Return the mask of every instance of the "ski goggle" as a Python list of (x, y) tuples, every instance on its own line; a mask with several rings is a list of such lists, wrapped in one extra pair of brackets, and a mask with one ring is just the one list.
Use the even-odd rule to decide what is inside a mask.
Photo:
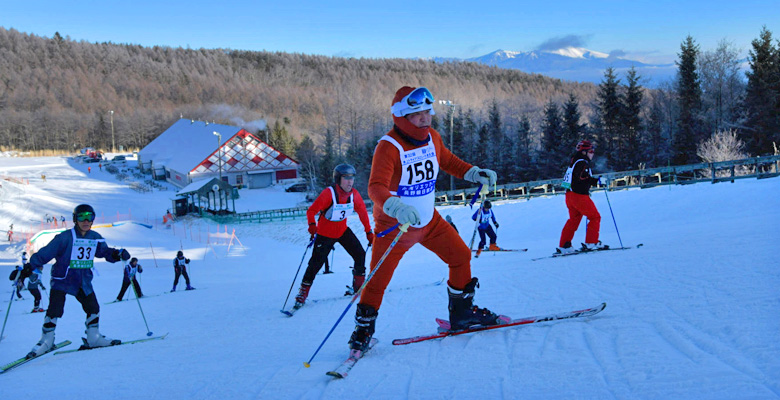
[(355, 179), (355, 175), (349, 174), (345, 174), (341, 176), (344, 179), (350, 180), (354, 180)]
[(400, 101), (394, 104), (391, 109), (394, 116), (401, 117), (413, 113), (426, 110), (431, 110), (431, 115), (435, 115), (432, 104), (435, 102), (435, 99), (430, 91), (424, 87), (419, 87), (411, 92)]
[(86, 211), (86, 212), (77, 213), (76, 216), (77, 221), (81, 222), (86, 221), (88, 221), (93, 222), (95, 218), (95, 214), (91, 212)]

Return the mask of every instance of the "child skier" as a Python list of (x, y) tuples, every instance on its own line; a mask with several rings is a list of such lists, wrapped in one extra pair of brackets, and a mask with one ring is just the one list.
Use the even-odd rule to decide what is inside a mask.
[(29, 292), (33, 295), (34, 299), (34, 305), (32, 313), (47, 311), (40, 307), (42, 296), (40, 292), (39, 287), (44, 290), (46, 290), (42, 283), (42, 270), (40, 267), (33, 269), (31, 264), (27, 264), (25, 267), (25, 270), (29, 271), (28, 280), (28, 288)]
[(567, 189), (565, 195), (565, 201), (569, 214), (569, 218), (563, 228), (559, 242), (559, 247), (555, 249), (557, 253), (569, 253), (577, 251), (572, 246), (571, 242), (583, 216), (587, 217), (586, 237), (581, 249), (585, 251), (598, 250), (609, 248), (599, 240), (599, 233), (601, 216), (590, 197), (590, 187), (598, 185), (599, 179), (591, 177), (590, 162), (594, 158), (595, 148), (589, 140), (581, 140), (576, 147), (576, 152), (572, 155), (570, 165), (564, 176), (563, 186)]
[(56, 260), (51, 272), (51, 289), (49, 293), (49, 306), (44, 319), (41, 339), (32, 349), (28, 357), (38, 356), (50, 350), (54, 343), (55, 331), (58, 319), (63, 315), (66, 293), (76, 297), (86, 314), (86, 337), (83, 345), (89, 348), (120, 344), (121, 340), (112, 340), (99, 333), (99, 304), (92, 286), (92, 269), (95, 258), (102, 258), (111, 263), (129, 259), (131, 255), (124, 249), (117, 249), (109, 247), (101, 235), (91, 229), (95, 216), (95, 211), (90, 205), (80, 204), (73, 211), (74, 228), (56, 235), (50, 242), (31, 257), (30, 263), (34, 269), (41, 269), (43, 265), (56, 258)]
[[(369, 246), (373, 241), (374, 237), (370, 224), (365, 204), (359, 192), (353, 187), (356, 173), (356, 169), (352, 165), (346, 164), (340, 164), (333, 170), (333, 184), (323, 190), (307, 211), (307, 219), (309, 223), (309, 233), (316, 236), (314, 248), (301, 284), (294, 308), (300, 308), (305, 303), (314, 280), (335, 243), (339, 243), (350, 255), (354, 259), (352, 287), (347, 291), (347, 295), (356, 291), (362, 286), (365, 278), (365, 256), (366, 252), (353, 232), (347, 225), (347, 218), (356, 211), (363, 225)], [(315, 223), (315, 216), (319, 213), (319, 219)]]
[(496, 220), (495, 215), (492, 210), (492, 206), (490, 200), (486, 200), (482, 203), (482, 207), (476, 211), (472, 217), (472, 220), (476, 221), (479, 217), (478, 233), (479, 231), (480, 240), (475, 257), (479, 257), (486, 242), (486, 233), (490, 240), (489, 251), (498, 251), (502, 250), (496, 245), (497, 236), (490, 224), (491, 219), (497, 230), (500, 227)]
[(136, 278), (136, 274), (144, 272), (142, 266), (138, 264), (138, 259), (134, 257), (130, 259), (130, 262), (125, 266), (121, 289), (117, 297), (116, 301), (122, 301), (124, 295), (126, 291), (132, 282), (136, 294), (138, 298), (143, 297), (142, 291), (140, 286)]
[(475, 324), (494, 325), (507, 322), (508, 317), (498, 315), (487, 309), (477, 307), (473, 302), (478, 279), (472, 277), (470, 267), (471, 251), (455, 230), (434, 208), (436, 178), (440, 168), (451, 175), (471, 182), (494, 186), (497, 177), (494, 171), (473, 166), (461, 160), (447, 149), (439, 133), (431, 127), (434, 98), (428, 89), (404, 86), (395, 93), (391, 109), (395, 126), (379, 140), (374, 152), (368, 189), (369, 195), (374, 204), (373, 211), (376, 230), (384, 231), (396, 224), (411, 224), (407, 232), (403, 234), (381, 264), (376, 266), (397, 235), (394, 233), (375, 239), (371, 263), (373, 278), (366, 284), (356, 311), (356, 325), (349, 342), (352, 354), (359, 357), (369, 346), (384, 293), (401, 258), (414, 245), (419, 243), (436, 254), (449, 268), (448, 292), (449, 298), (449, 316), (452, 329), (459, 330)]
[(185, 280), (186, 286), (186, 290), (194, 290), (195, 288), (190, 285), (190, 279), (187, 272), (186, 265), (190, 263), (190, 259), (184, 257), (183, 252), (181, 250), (177, 252), (177, 257), (173, 260), (175, 272), (175, 278), (173, 283), (173, 287), (171, 292), (175, 292), (177, 287), (180, 275), (183, 275)]

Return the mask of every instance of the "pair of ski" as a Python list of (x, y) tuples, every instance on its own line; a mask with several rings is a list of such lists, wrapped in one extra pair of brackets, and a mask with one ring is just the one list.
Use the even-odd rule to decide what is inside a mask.
[[(529, 250), (527, 248), (521, 249), (508, 249), (500, 248), (499, 250), (495, 250), (485, 249), (482, 250), (482, 253), (493, 252), (524, 252)], [(479, 251), (476, 249), (472, 249), (472, 253), (473, 252)]]
[(639, 244), (635, 246), (608, 248), (592, 250), (577, 250), (567, 253), (554, 253), (549, 256), (534, 258), (530, 260), (534, 261), (551, 258), (555, 258), (571, 256), (583, 254), (597, 253), (599, 252), (617, 250), (626, 250), (630, 249), (641, 248), (644, 244)]
[(68, 340), (55, 344), (51, 349), (40, 355), (31, 357), (25, 356), (11, 362), (1, 367), (0, 368), (0, 374), (5, 373), (26, 363), (49, 353), (54, 352), (54, 355), (69, 353), (86, 350), (90, 350), (139, 343), (148, 341), (165, 339), (169, 333), (159, 336), (127, 341), (114, 345), (102, 347), (88, 347), (83, 345), (77, 349), (56, 351), (73, 343)]
[[(436, 319), (440, 332), (435, 334), (419, 336), (393, 340), (392, 345), (402, 345), (470, 333), (536, 323), (576, 318), (589, 317), (597, 314), (605, 309), (607, 303), (602, 303), (597, 306), (580, 310), (534, 317), (530, 317), (511, 320), (509, 323), (497, 325), (485, 326), (480, 325), (461, 330), (452, 331), (449, 321), (441, 319)], [(365, 352), (359, 353), (352, 351), (349, 357), (335, 369), (326, 373), (326, 374), (335, 378), (345, 378), (357, 362), (365, 353)], [(373, 338), (366, 352), (376, 344), (375, 339)]]

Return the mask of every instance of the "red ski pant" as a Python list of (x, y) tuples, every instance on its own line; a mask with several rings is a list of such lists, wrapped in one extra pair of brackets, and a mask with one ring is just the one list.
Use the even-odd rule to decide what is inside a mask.
[(599, 233), (601, 217), (589, 195), (578, 194), (568, 190), (565, 195), (565, 199), (569, 213), (569, 217), (562, 231), (559, 244), (559, 247), (572, 240), (576, 231), (580, 224), (583, 215), (587, 217), (588, 221), (586, 231), (585, 243), (597, 243), (599, 240)]
[[(438, 212), (434, 212), (433, 220), (423, 228), (409, 228), (408, 232), (404, 233), (375, 273), (364, 289), (361, 295), (360, 304), (370, 305), (378, 310), (382, 302), (384, 293), (401, 258), (412, 246), (419, 243), (436, 254), (445, 263), (449, 266), (449, 279), (448, 284), (455, 289), (462, 289), (472, 280), (470, 268), (471, 251), (453, 227), (442, 218)], [(383, 237), (378, 237), (374, 240), (370, 267), (372, 272), (377, 268), (377, 264), (399, 232), (397, 229)], [(384, 226), (376, 226), (376, 231), (381, 231), (390, 227)]]

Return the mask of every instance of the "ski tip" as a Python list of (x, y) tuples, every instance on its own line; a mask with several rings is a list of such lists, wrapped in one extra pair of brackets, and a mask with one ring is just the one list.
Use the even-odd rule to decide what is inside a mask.
[(643, 243), (641, 243), (636, 246), (638, 248), (639, 248), (643, 246)]
[(333, 371), (330, 371), (326, 372), (326, 375), (333, 377), (337, 379), (342, 379), (347, 375), (341, 375), (343, 374)]

